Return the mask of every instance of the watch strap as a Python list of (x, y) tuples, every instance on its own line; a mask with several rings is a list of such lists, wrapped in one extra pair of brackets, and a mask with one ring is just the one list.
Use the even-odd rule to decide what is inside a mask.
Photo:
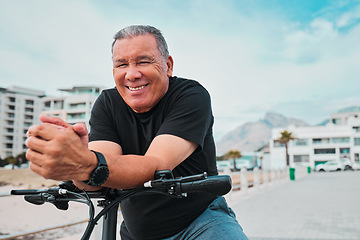
[(94, 152), (97, 158), (98, 162), (97, 167), (90, 173), (90, 177), (89, 179), (90, 180), (82, 181), (88, 185), (93, 186), (99, 186), (106, 182), (107, 179), (109, 175), (109, 172), (106, 160), (102, 153), (95, 151), (91, 150), (93, 152)]
[(105, 158), (103, 154), (99, 152), (92, 150), (90, 150), (94, 153), (95, 153), (96, 156), (98, 161), (98, 166), (96, 167), (103, 166), (107, 166), (107, 163)]

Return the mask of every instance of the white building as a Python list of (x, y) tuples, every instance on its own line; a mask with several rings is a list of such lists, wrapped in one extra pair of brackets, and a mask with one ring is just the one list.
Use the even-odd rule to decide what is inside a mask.
[(290, 165), (298, 165), (311, 166), (313, 169), (317, 164), (326, 162), (332, 160), (349, 159), (353, 162), (359, 162), (360, 144), (360, 107), (353, 107), (331, 115), (330, 122), (325, 126), (278, 128), (272, 130), (272, 136), (270, 142), (270, 168), (277, 168), (284, 167), (286, 163), (285, 145), (277, 141), (280, 137), (280, 132), (286, 130), (291, 133), (296, 139), (289, 142), (288, 150), (290, 158)]
[(82, 122), (86, 124), (88, 128), (88, 124), (92, 107), (100, 92), (102, 88), (94, 86), (78, 86), (70, 89), (58, 89), (66, 93), (62, 96), (54, 97), (45, 97), (42, 99), (43, 103), (43, 109), (42, 114), (59, 117), (65, 121), (71, 124)]
[(41, 111), (42, 105), (41, 98), (45, 96), (45, 92), (37, 90), (35, 90), (19, 87), (12, 86), (8, 88), (0, 88), (0, 157), (4, 158), (7, 156), (16, 156), (26, 151), (26, 147), (24, 143), (29, 126), (40, 123), (38, 117)]

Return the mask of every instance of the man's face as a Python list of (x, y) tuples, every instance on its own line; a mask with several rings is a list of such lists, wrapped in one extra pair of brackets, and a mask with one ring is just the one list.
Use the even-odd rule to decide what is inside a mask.
[(113, 75), (116, 85), (118, 91), (124, 100), (135, 112), (139, 113), (148, 111), (158, 103), (160, 99), (164, 96), (168, 89), (169, 83), (169, 77), (172, 75), (173, 61), (170, 55), (165, 62), (164, 58), (158, 50), (156, 40), (154, 36), (147, 34), (124, 39), (120, 39), (115, 42), (113, 49)]

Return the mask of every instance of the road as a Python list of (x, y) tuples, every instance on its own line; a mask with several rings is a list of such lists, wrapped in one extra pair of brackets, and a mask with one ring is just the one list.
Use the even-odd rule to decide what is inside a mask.
[(229, 203), (236, 213), (239, 221), (250, 240), (283, 240), (287, 239), (292, 240), (296, 239), (307, 240), (328, 240), (332, 239), (341, 240), (360, 239), (360, 171), (347, 171), (343, 172), (330, 172), (322, 173), (314, 172), (298, 180), (292, 181), (288, 181), (253, 192), (233, 194), (229, 200)]

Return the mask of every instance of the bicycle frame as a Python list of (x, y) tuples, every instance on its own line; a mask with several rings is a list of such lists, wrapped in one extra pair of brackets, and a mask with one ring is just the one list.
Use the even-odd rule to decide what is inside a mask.
[[(155, 173), (154, 180), (144, 183), (144, 186), (140, 186), (129, 190), (120, 190), (104, 188), (100, 191), (92, 192), (79, 191), (71, 181), (62, 182), (57, 188), (26, 190), (12, 190), (11, 195), (24, 195), (25, 200), (33, 204), (41, 205), (47, 202), (53, 203), (59, 210), (68, 210), (68, 201), (73, 201), (87, 204), (89, 207), (89, 221), (81, 240), (88, 240), (90, 237), (97, 222), (103, 216), (102, 240), (116, 240), (117, 215), (119, 203), (123, 200), (134, 195), (146, 192), (153, 192), (160, 193), (177, 197), (186, 197), (187, 193), (196, 192), (210, 192), (217, 196), (226, 195), (231, 189), (231, 178), (226, 175), (210, 176), (209, 178), (206, 173), (179, 178), (175, 178), (170, 170), (163, 170)], [(99, 198), (103, 200), (98, 200), (98, 205), (104, 208), (94, 217), (94, 207), (91, 198)]]

